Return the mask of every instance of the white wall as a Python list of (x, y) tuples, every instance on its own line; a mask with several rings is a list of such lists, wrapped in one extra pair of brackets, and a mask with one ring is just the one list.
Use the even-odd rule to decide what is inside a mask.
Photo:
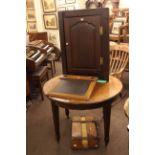
[(41, 0), (34, 0), (35, 10), (36, 18), (37, 22), (37, 26), (38, 32), (40, 32), (44, 31), (44, 25), (42, 24), (44, 24), (42, 19), (43, 17), (42, 16), (43, 12), (42, 7)]
[(129, 0), (120, 0), (119, 7), (120, 8), (129, 8)]
[[(45, 29), (43, 18), (43, 11), (42, 7), (41, 0), (34, 0), (36, 15), (37, 24), (38, 32), (42, 32), (44, 31), (48, 32), (48, 37), (51, 38), (56, 38), (56, 42), (57, 42), (56, 46), (60, 48), (59, 34), (59, 30), (58, 29), (56, 30), (51, 30)], [(77, 8), (75, 9), (84, 9), (85, 7), (85, 2), (88, 0), (76, 0), (76, 3), (72, 4), (67, 4), (60, 6), (58, 5), (57, 0), (55, 0), (56, 2), (56, 8), (58, 9), (60, 7), (65, 7), (73, 5)], [(128, 6), (128, 1), (130, 0), (120, 0), (120, 6), (118, 7), (122, 8), (126, 8), (130, 6)], [(55, 12), (56, 14), (58, 13), (56, 12)]]
[(77, 4), (79, 9), (84, 9), (85, 7), (85, 2), (88, 0), (77, 0)]

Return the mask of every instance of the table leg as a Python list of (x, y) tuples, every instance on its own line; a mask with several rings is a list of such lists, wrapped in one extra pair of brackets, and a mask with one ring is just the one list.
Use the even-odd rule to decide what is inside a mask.
[(104, 104), (103, 109), (103, 113), (104, 127), (104, 136), (105, 144), (107, 145), (109, 141), (109, 135), (110, 127), (110, 123), (111, 109), (111, 103), (107, 102), (105, 103)]
[(55, 131), (57, 141), (59, 142), (60, 138), (60, 134), (59, 123), (59, 107), (53, 102), (55, 101), (51, 101), (52, 110), (53, 114), (53, 119)]
[(65, 109), (65, 113), (67, 117), (68, 120), (69, 118), (69, 111), (66, 107)]

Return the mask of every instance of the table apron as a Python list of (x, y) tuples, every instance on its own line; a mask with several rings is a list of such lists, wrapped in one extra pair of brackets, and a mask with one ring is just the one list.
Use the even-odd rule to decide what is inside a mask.
[(52, 101), (51, 104), (53, 104), (53, 103), (59, 107), (66, 108), (66, 109), (79, 110), (84, 110), (95, 109), (100, 108), (104, 106), (104, 104), (109, 103), (107, 104), (112, 104), (112, 103), (115, 98), (115, 97), (109, 100), (93, 104), (78, 104), (64, 103), (58, 101), (52, 100), (50, 101)]

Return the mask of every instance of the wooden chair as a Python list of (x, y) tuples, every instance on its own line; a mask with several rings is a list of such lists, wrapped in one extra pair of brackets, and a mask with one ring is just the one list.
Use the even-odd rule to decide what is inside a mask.
[(55, 62), (59, 60), (61, 56), (61, 52), (60, 49), (53, 45), (54, 49), (52, 53), (49, 55), (48, 56), (46, 61), (48, 65), (49, 63), (50, 67), (50, 68), (47, 69), (51, 69), (52, 78), (56, 72), (56, 66)]
[(128, 63), (129, 59), (129, 54), (128, 50), (129, 50), (127, 45), (122, 45), (118, 44), (120, 45), (110, 46), (110, 74), (119, 78), (123, 77), (122, 76), (122, 74), (126, 67)]
[[(125, 117), (126, 116), (129, 120), (129, 98), (127, 98), (125, 102), (123, 109), (124, 108)], [(129, 125), (128, 123), (127, 129), (129, 132)]]

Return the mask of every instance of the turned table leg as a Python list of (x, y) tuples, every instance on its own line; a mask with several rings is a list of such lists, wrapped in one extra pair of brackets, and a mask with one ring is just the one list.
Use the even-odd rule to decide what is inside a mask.
[(55, 101), (51, 101), (52, 111), (53, 115), (53, 119), (55, 131), (57, 141), (59, 142), (60, 138), (60, 134), (59, 121), (59, 107), (53, 102)]
[(107, 103), (104, 103), (103, 109), (103, 113), (104, 127), (104, 136), (105, 144), (107, 145), (109, 141), (109, 135), (110, 127), (110, 123), (111, 109), (111, 103), (109, 102), (105, 102)]

